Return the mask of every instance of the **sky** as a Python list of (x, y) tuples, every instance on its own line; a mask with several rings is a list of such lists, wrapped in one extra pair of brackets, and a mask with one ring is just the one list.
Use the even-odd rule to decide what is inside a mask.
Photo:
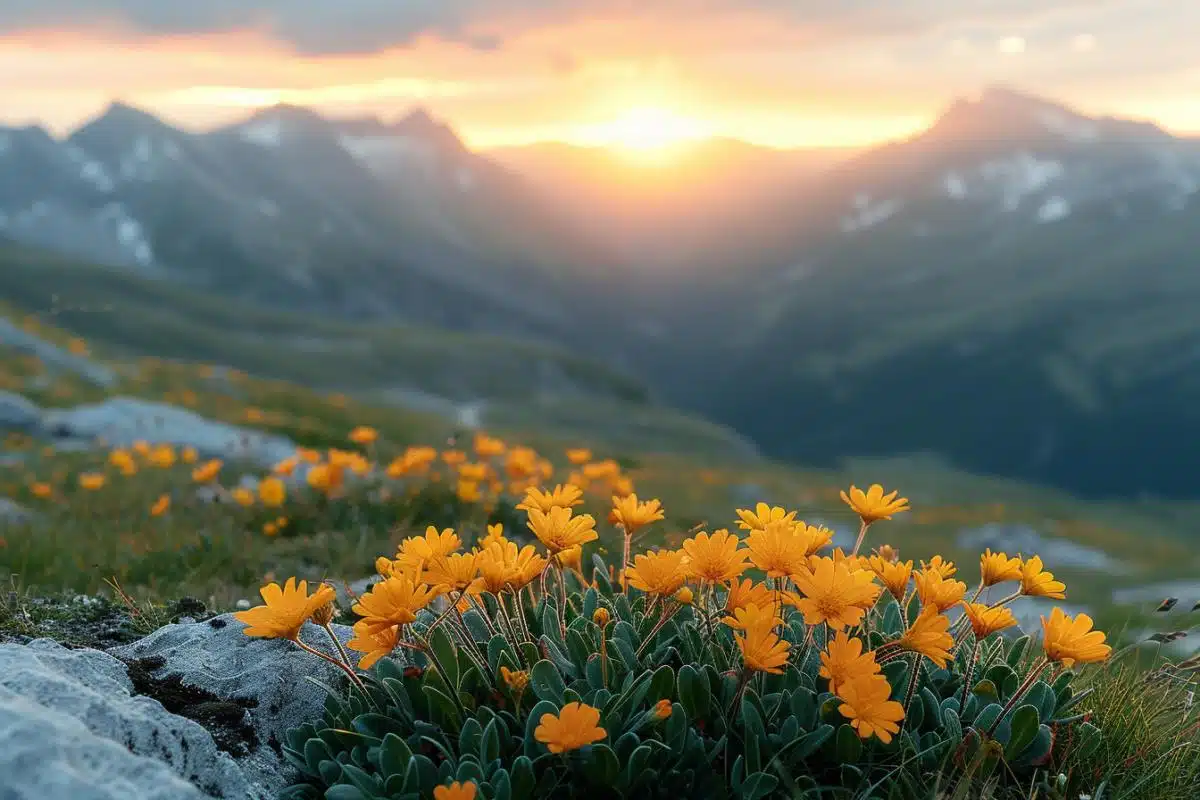
[(1056, 99), (1086, 112), (1149, 118), (1177, 133), (1200, 133), (1200, 3), (1192, 0), (201, 0), (0, 0), (0, 124), (39, 122), (62, 134), (119, 98), (192, 130), (209, 128), (245, 117), (256, 108), (280, 102), (311, 106), (334, 115), (377, 114), (389, 120), (420, 104), (452, 124), (469, 146), (479, 149), (552, 141), (591, 145), (726, 136), (770, 147), (860, 146), (912, 134), (929, 123), (950, 100), (998, 83)]

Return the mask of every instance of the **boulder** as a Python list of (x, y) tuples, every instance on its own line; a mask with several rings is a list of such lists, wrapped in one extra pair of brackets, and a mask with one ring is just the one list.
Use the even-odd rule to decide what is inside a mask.
[(46, 412), (43, 417), (43, 428), (50, 435), (60, 439), (103, 440), (112, 446), (127, 447), (140, 440), (183, 447), (192, 446), (203, 456), (234, 460), (247, 460), (265, 466), (270, 466), (294, 454), (296, 445), (288, 439), (208, 419), (191, 411), (166, 404), (119, 396), (100, 403)]
[(78, 800), (130, 798), (137, 800), (188, 800), (205, 798), (270, 798), (271, 792), (253, 784), (229, 754), (221, 751), (209, 733), (197, 723), (170, 713), (156, 700), (137, 694), (122, 662), (106, 653), (88, 649), (69, 650), (50, 640), (41, 639), (25, 644), (0, 644), (0, 797), (16, 800), (69, 797)]
[(989, 523), (981, 526), (960, 531), (955, 541), (959, 549), (981, 551), (986, 548), (1011, 554), (1039, 555), (1051, 570), (1067, 567), (1084, 569), (1111, 574), (1129, 572), (1127, 567), (1100, 550), (1065, 539), (1045, 536), (1029, 526), (1017, 524)]
[[(146, 667), (153, 679), (198, 689), (222, 700), (235, 702), (246, 708), (255, 741), (240, 763), (263, 783), (279, 788), (291, 777), (291, 769), (278, 754), (278, 745), (285, 740), (286, 731), (304, 722), (315, 722), (322, 717), (327, 692), (322, 685), (339, 689), (345, 685), (344, 675), (332, 665), (303, 651), (291, 642), (247, 637), (243, 632), (245, 625), (228, 613), (199, 623), (167, 625), (142, 640), (108, 651), (122, 659)], [(331, 643), (327, 635), (313, 624), (307, 624), (301, 635), (306, 643), (330, 653)], [(351, 628), (334, 625), (334, 630), (343, 644), (352, 637)]]
[(38, 432), (41, 427), (42, 412), (40, 408), (22, 395), (0, 390), (0, 432), (15, 432), (32, 434)]
[(17, 503), (7, 498), (0, 497), (0, 525), (15, 524), (23, 524), (28, 522), (35, 518), (35, 514)]

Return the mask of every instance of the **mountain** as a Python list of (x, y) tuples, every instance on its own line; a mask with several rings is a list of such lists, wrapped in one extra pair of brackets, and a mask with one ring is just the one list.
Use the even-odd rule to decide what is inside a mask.
[(664, 325), (680, 332), (690, 353), (677, 350), (657, 365), (671, 397), (742, 431), (775, 456), (811, 463), (831, 462), (847, 456), (936, 452), (973, 471), (1034, 479), (1090, 494), (1131, 495), (1141, 492), (1193, 496), (1191, 444), (1200, 434), (1200, 148), (1148, 124), (1087, 116), (1053, 103), (1005, 89), (992, 89), (976, 99), (956, 101), (925, 133), (860, 155), (796, 190), (785, 206), (763, 209), (752, 225), (724, 233), (739, 255), (712, 254), (736, 266), (706, 282), (679, 288)]
[(696, 257), (706, 252), (741, 215), (774, 205), (779, 194), (850, 157), (856, 151), (845, 148), (778, 150), (729, 139), (716, 138), (675, 146), (657, 162), (608, 148), (546, 143), (489, 151), (489, 157), (521, 174), (590, 230), (612, 243), (628, 259), (653, 268), (658, 275), (682, 269), (692, 272), (705, 261)]
[(181, 131), (143, 111), (117, 103), (60, 142), (38, 129), (0, 130), (0, 236), (216, 291), (240, 300), (333, 316), (379, 318), (471, 331), (501, 333), (589, 346), (590, 334), (608, 318), (592, 301), (594, 277), (615, 260), (602, 246), (561, 219), (517, 176), (465, 150), (449, 128), (419, 111), (389, 126), (377, 121), (327, 119), (310, 110), (282, 105), (264, 110), (237, 125), (204, 134)]

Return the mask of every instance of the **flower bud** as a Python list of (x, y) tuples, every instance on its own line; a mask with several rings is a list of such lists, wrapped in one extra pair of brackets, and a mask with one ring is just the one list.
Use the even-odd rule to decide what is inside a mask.
[(592, 616), (593, 622), (603, 629), (607, 626), (610, 621), (611, 617), (610, 613), (606, 607), (598, 607), (594, 612)]
[(666, 699), (661, 699), (656, 704), (652, 712), (655, 718), (660, 721), (669, 718), (672, 712), (672, 705), (670, 701)]
[(323, 627), (329, 625), (335, 615), (336, 610), (332, 601), (314, 610), (311, 619), (317, 625)]
[(687, 587), (683, 587), (676, 593), (675, 597), (677, 601), (684, 605), (691, 605), (694, 598), (693, 591)]

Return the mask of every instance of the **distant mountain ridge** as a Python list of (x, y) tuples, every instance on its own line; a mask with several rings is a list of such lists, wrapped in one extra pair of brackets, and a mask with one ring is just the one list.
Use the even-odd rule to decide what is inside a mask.
[(556, 146), (487, 154), (472, 154), (447, 125), (420, 111), (395, 119), (328, 120), (309, 110), (276, 106), (219, 131), (190, 135), (119, 104), (62, 142), (35, 128), (0, 130), (0, 238), (84, 254), (166, 280), (187, 281), (246, 300), (324, 315), (379, 318), (554, 341), (642, 377), (658, 395), (749, 435), (770, 455), (812, 464), (848, 457), (932, 451), (970, 470), (1032, 479), (1089, 494), (1194, 496), (1191, 445), (1200, 430), (1200, 140), (1176, 137), (1149, 123), (1085, 115), (1063, 105), (1003, 87), (951, 103), (926, 132), (858, 153), (780, 153), (719, 140), (700, 144), (670, 168), (634, 168), (611, 154)]

